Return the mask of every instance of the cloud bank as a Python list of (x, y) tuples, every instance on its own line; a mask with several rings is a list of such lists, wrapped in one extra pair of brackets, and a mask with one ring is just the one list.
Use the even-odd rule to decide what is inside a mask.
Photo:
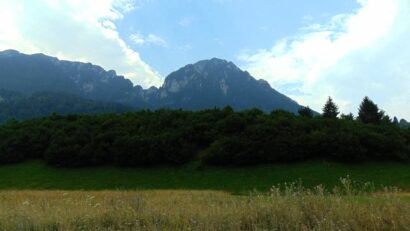
[(289, 95), (301, 103), (308, 105), (319, 111), (326, 100), (326, 96), (332, 96), (339, 105), (342, 111), (356, 113), (361, 100), (366, 95), (372, 98), (383, 109), (388, 112), (394, 112), (391, 116), (395, 115), (410, 119), (410, 42), (410, 25), (410, 4), (408, 0), (358, 0), (361, 8), (352, 13), (334, 16), (327, 24), (316, 24), (300, 29), (300, 33), (296, 36), (285, 38), (278, 42), (270, 49), (260, 50), (253, 53), (241, 54), (238, 58), (244, 62), (243, 68), (250, 72), (256, 77), (268, 80), (272, 86)]
[(38, 0), (34, 1), (18, 0), (0, 0), (0, 50), (15, 49), (25, 53), (35, 53), (39, 52), (64, 59), (91, 62), (107, 69), (113, 69), (130, 79), (135, 83), (146, 87), (154, 85), (158, 87), (162, 82), (160, 75), (142, 60), (138, 52), (131, 49), (119, 35), (115, 22), (122, 19), (126, 13), (138, 8), (144, 1), (128, 0)]

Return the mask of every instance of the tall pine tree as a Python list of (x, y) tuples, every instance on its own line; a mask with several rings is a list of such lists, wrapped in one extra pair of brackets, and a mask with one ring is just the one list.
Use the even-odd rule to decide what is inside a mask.
[(323, 111), (322, 116), (325, 118), (337, 118), (338, 114), (339, 114), (338, 107), (333, 101), (331, 97), (328, 97), (328, 99), (326, 103), (323, 108)]
[(378, 124), (381, 122), (384, 115), (384, 112), (379, 110), (378, 106), (371, 100), (366, 96), (363, 100), (359, 108), (358, 119), (360, 122), (365, 123)]

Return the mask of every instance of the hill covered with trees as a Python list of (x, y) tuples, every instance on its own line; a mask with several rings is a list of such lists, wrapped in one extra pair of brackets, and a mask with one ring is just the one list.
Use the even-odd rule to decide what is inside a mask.
[(0, 124), (10, 119), (22, 120), (48, 116), (55, 112), (57, 112), (62, 115), (71, 114), (87, 114), (110, 113), (120, 113), (133, 110), (133, 108), (116, 103), (101, 102), (82, 98), (77, 96), (65, 93), (47, 92), (40, 92), (27, 96), (17, 92), (9, 91), (0, 89)]
[(284, 111), (274, 111), (267, 113), (257, 109), (236, 112), (229, 108), (198, 111), (166, 110), (129, 112), (124, 114), (74, 115), (61, 116), (56, 114), (46, 118), (20, 122), (12, 121), (0, 126), (0, 162), (4, 164), (20, 162), (29, 159), (43, 159), (53, 166), (72, 167), (104, 165), (127, 166), (151, 166), (164, 164), (179, 165), (198, 160), (207, 165), (247, 165), (294, 162), (315, 159), (326, 159), (346, 162), (381, 161), (385, 160), (408, 161), (410, 156), (410, 129), (403, 129), (398, 126), (368, 98), (363, 99), (358, 118), (348, 115), (338, 116), (339, 112), (334, 102), (329, 98), (324, 108), (323, 116), (314, 116), (310, 109), (302, 108), (299, 115)]

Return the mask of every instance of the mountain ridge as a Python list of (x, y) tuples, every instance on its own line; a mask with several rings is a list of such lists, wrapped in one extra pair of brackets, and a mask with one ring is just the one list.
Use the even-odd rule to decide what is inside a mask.
[(205, 107), (221, 107), (229, 105), (238, 110), (249, 109), (253, 107), (268, 111), (275, 109), (282, 109), (291, 111), (296, 113), (300, 106), (296, 102), (272, 88), (266, 80), (257, 80), (246, 71), (243, 71), (231, 62), (213, 57), (212, 59), (199, 61), (193, 64), (189, 64), (168, 75), (159, 91), (160, 99), (172, 95), (175, 101), (179, 102), (176, 106), (174, 102), (166, 102), (161, 104), (174, 108), (178, 108), (183, 101), (182, 107), (195, 110), (199, 108), (195, 105), (205, 105)]
[(124, 104), (139, 109), (152, 109), (161, 108), (197, 110), (230, 105), (236, 110), (256, 108), (266, 111), (282, 109), (296, 113), (301, 106), (291, 99), (272, 88), (265, 80), (257, 80), (246, 71), (243, 71), (233, 63), (222, 59), (214, 58), (207, 60), (202, 60), (195, 63), (186, 65), (168, 75), (160, 87), (152, 87), (145, 89), (138, 85), (134, 86), (130, 80), (112, 70), (106, 71), (102, 67), (88, 63), (66, 61), (39, 53), (39, 54), (26, 55), (15, 50), (7, 50), (0, 53), (0, 86), (5, 89), (22, 93), (28, 95), (41, 91), (66, 92), (86, 99)]

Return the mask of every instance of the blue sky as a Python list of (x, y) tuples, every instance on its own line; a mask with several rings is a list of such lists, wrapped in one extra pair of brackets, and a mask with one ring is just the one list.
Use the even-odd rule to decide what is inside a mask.
[(356, 112), (362, 98), (368, 96), (390, 115), (410, 119), (410, 0), (216, 0), (0, 0), (0, 50), (15, 49), (25, 53), (44, 53), (61, 59), (91, 62), (107, 69), (113, 69), (142, 87), (160, 86), (169, 73), (189, 63), (214, 57), (226, 59), (234, 62), (241, 68), (250, 72), (255, 78), (267, 80), (271, 86), (302, 104), (319, 111), (328, 96), (332, 96), (343, 113)]
[[(312, 23), (322, 23), (327, 21), (335, 15), (353, 11), (360, 6), (353, 0), (331, 0), (327, 1), (319, 0), (304, 1), (296, 0), (279, 1), (275, 0), (232, 1), (226, 0), (175, 0), (167, 1), (153, 0), (144, 3), (137, 9), (129, 14), (117, 24), (120, 35), (125, 38), (132, 48), (139, 51), (142, 58), (163, 76), (186, 64), (199, 60), (216, 57), (230, 60), (240, 64), (238, 55), (246, 51), (250, 52), (273, 46), (275, 41), (284, 37), (298, 33), (299, 29)], [(156, 36), (160, 41), (134, 43), (132, 40), (132, 34), (139, 38), (147, 38), (150, 34)]]

